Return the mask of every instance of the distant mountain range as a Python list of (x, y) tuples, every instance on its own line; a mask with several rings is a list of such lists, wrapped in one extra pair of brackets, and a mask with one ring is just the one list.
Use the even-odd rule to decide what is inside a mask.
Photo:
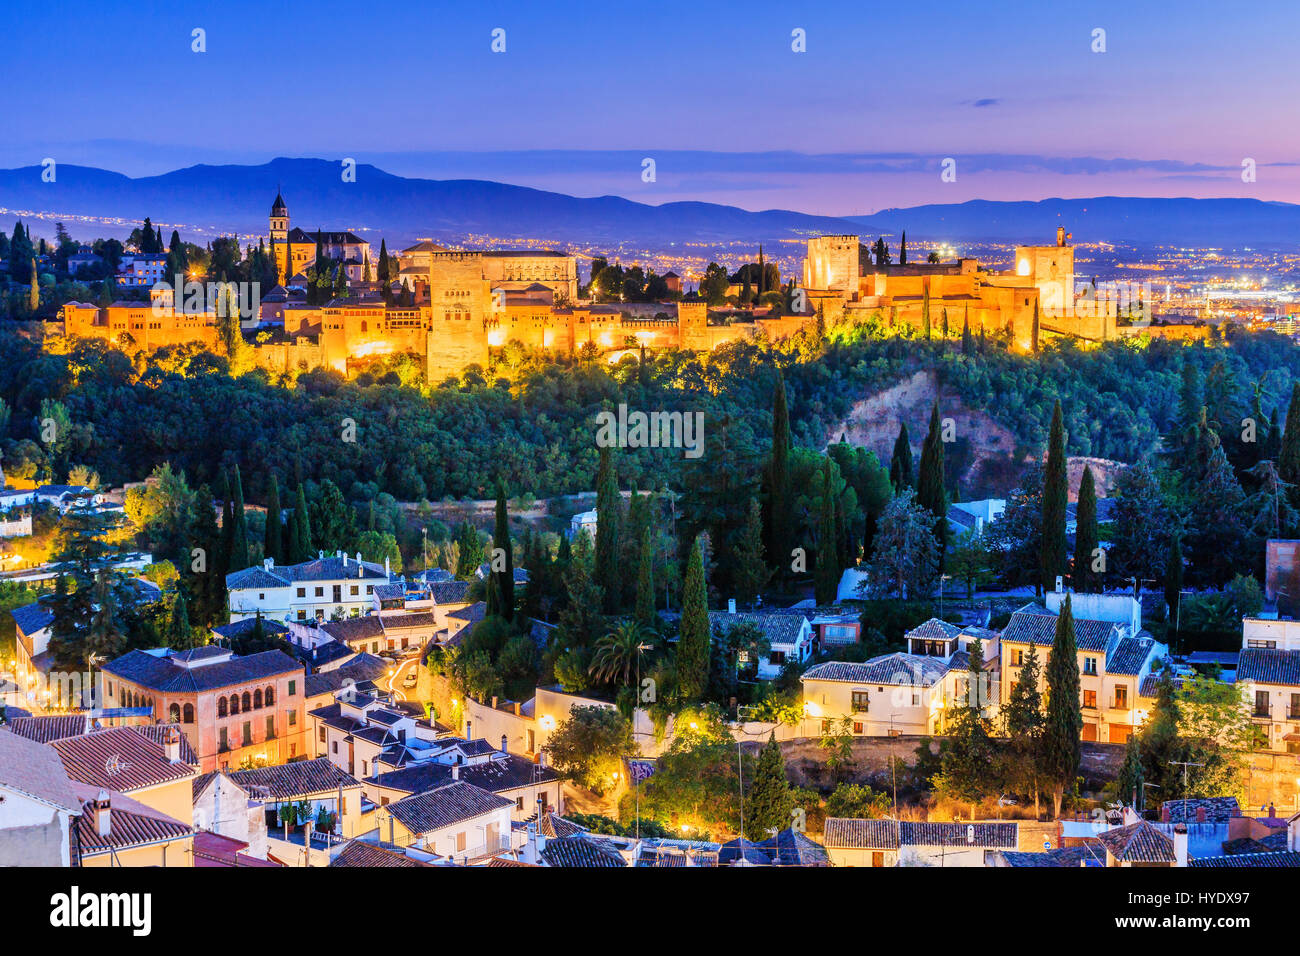
[(1048, 243), (1058, 223), (1074, 234), (1076, 241), (1101, 240), (1142, 244), (1290, 246), (1300, 242), (1300, 205), (1247, 199), (1131, 198), (1052, 199), (1033, 202), (976, 201), (885, 210), (872, 216), (836, 218), (784, 210), (750, 211), (715, 203), (677, 202), (654, 206), (617, 197), (584, 198), (483, 180), (429, 180), (396, 176), (364, 163), (356, 168), (356, 182), (343, 182), (339, 161), (281, 158), (259, 166), (195, 166), (152, 177), (133, 178), (97, 168), (59, 165), (55, 183), (43, 182), (39, 165), (0, 171), (0, 208), (67, 217), (74, 235), (113, 234), (110, 228), (77, 227), (75, 217), (129, 221), (148, 216), (167, 231), (176, 227), (189, 238), (225, 233), (263, 234), (277, 188), (283, 191), (294, 225), (304, 228), (350, 229), (376, 242), (383, 235), (394, 248), (420, 237), (538, 238), (559, 242), (656, 245), (686, 241), (771, 240), (824, 233), (897, 234), (904, 229), (915, 239)]

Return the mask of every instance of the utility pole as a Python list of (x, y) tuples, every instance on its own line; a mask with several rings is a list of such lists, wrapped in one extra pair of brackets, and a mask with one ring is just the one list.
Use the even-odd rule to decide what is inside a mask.
[(890, 714), (890, 745), (891, 771), (893, 798), (894, 820), (898, 819), (897, 787), (896, 772), (896, 759), (894, 749), (894, 742), (895, 738), (894, 727), (894, 718), (899, 714), (895, 712)]
[(1183, 761), (1169, 761), (1170, 765), (1180, 765), (1183, 767), (1184, 787), (1183, 803), (1184, 825), (1187, 821), (1187, 809), (1188, 769), (1192, 766), (1203, 767), (1205, 764)]
[[(640, 700), (641, 690), (640, 667), (642, 654), (645, 650), (650, 649), (650, 645), (640, 642), (637, 646), (637, 689), (634, 697), (635, 703), (633, 710), (633, 735), (634, 745), (636, 742), (636, 723)], [(634, 787), (636, 811), (636, 839), (640, 840), (639, 825), (639, 770), (633, 767), (632, 772)], [(639, 745), (636, 746), (639, 754)]]

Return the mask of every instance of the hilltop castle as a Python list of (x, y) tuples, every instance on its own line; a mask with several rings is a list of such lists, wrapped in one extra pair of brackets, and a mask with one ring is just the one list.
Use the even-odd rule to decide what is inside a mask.
[[(635, 306), (579, 302), (576, 257), (553, 250), (512, 251), (449, 249), (425, 239), (397, 253), (390, 296), (365, 274), (376, 274), (369, 243), (350, 232), (308, 232), (291, 227), (287, 205), (278, 191), (269, 216), (269, 240), (280, 276), (287, 261), (296, 280), (314, 264), (317, 252), (347, 268), (350, 295), (312, 305), (296, 281), (269, 290), (245, 322), (256, 363), (275, 372), (328, 367), (342, 372), (374, 356), (406, 352), (421, 357), (427, 381), (436, 381), (488, 361), (489, 350), (513, 342), (567, 356), (591, 347), (613, 362), (629, 348), (711, 350), (722, 343), (760, 336), (772, 341), (790, 336), (822, 314), (830, 319), (880, 316), (889, 324), (923, 326), (927, 317), (934, 334), (958, 334), (965, 321), (973, 329), (1008, 334), (1015, 345), (1028, 349), (1041, 331), (1101, 340), (1115, 335), (1115, 304), (1075, 309), (1073, 249), (1061, 228), (1054, 246), (1018, 246), (1012, 272), (991, 272), (969, 257), (946, 263), (878, 264), (856, 235), (810, 238), (803, 276), (804, 314), (712, 325), (705, 303), (691, 296), (681, 301)], [(96, 337), (137, 350), (194, 342), (214, 350), (219, 340), (216, 314), (175, 311), (172, 291), (154, 291), (156, 303), (116, 302), (104, 308), (72, 301), (62, 309), (62, 332), (71, 337)]]

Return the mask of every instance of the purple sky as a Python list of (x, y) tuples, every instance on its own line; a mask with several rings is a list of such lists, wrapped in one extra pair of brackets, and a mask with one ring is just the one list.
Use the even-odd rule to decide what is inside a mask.
[[(387, 3), (371, 9), (325, 0), (307, 6), (237, 0), (221, 4), (134, 4), (129, 11), (32, 3), (6, 11), (6, 33), (26, 39), (6, 53), (7, 70), (40, 94), (11, 100), (0, 166), (27, 166), (48, 157), (142, 176), (196, 163), (261, 162), (276, 156), (349, 156), (404, 175), (494, 179), (588, 196), (610, 193), (649, 202), (692, 199), (850, 215), (918, 203), (1104, 195), (1237, 196), (1300, 202), (1299, 68), (1295, 65), (1296, 8), (1287, 2), (1090, 3), (1078, 10), (1041, 2), (820, 3), (812, 12), (787, 3), (523, 4)], [(941, 182), (938, 165), (946, 156), (957, 159), (957, 181)], [(506, 30), (506, 53), (490, 52), (492, 29)], [(192, 29), (206, 29), (206, 53), (191, 52)], [(641, 182), (643, 157), (656, 159), (657, 181)], [(791, 31), (805, 30), (807, 53), (791, 52)], [(1240, 180), (1245, 157), (1258, 163), (1256, 183)], [(1092, 53), (1093, 30), (1105, 29), (1106, 53)]]

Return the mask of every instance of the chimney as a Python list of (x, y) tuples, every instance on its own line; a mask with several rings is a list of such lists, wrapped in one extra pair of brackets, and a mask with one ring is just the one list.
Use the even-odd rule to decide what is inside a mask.
[(264, 570), (271, 571), (274, 566), (274, 557), (268, 557), (264, 559)]
[(1269, 818), (1277, 818), (1277, 813), (1276, 808), (1274, 804), (1270, 802), (1268, 810), (1269, 810)]
[(459, 781), (460, 777), (459, 773), (460, 769), (459, 763), (451, 765), (451, 776), (453, 781)]
[(1161, 814), (1161, 821), (1166, 823), (1170, 822), (1171, 818), (1170, 810), (1168, 804), (1162, 805)]
[(106, 790), (101, 789), (92, 803), (92, 815), (97, 834), (102, 837), (109, 837), (111, 830), (111, 808), (109, 795)]
[(503, 754), (508, 752), (508, 739), (506, 734), (503, 734), (501, 738), (501, 745), (500, 749)]
[(544, 750), (538, 750), (538, 764), (542, 769), (546, 769), (546, 759)]
[(362, 561), (362, 556), (360, 551), (355, 553), (355, 560), (358, 565), (361, 565)]
[(1188, 832), (1185, 824), (1179, 823), (1174, 826), (1173, 841), (1176, 867), (1186, 867), (1188, 863)]
[(1198, 806), (1196, 809), (1196, 821), (1199, 825), (1205, 823), (1207, 818), (1206, 809), (1202, 806)]
[(736, 614), (736, 602), (734, 598), (730, 598), (728, 601), (728, 614)]
[(348, 557), (345, 551), (341, 550), (336, 550), (336, 557), (342, 559), (342, 563), (344, 568), (348, 567)]
[(494, 695), (491, 698), (491, 705), (492, 709), (496, 710), (498, 706), (498, 702), (499, 700), (498, 696)]
[(472, 726), (471, 722), (467, 717), (465, 721), (465, 737), (466, 741), (472, 741)]
[(180, 732), (178, 728), (174, 726), (168, 726), (164, 732), (164, 741), (163, 746), (166, 759), (171, 763), (179, 763), (181, 759)]
[(1064, 588), (1063, 583), (1063, 576), (1059, 575), (1056, 578), (1056, 585), (1055, 589), (1058, 593), (1063, 592)]
[(384, 560), (385, 572), (385, 578), (391, 578), (390, 557), (386, 555)]

